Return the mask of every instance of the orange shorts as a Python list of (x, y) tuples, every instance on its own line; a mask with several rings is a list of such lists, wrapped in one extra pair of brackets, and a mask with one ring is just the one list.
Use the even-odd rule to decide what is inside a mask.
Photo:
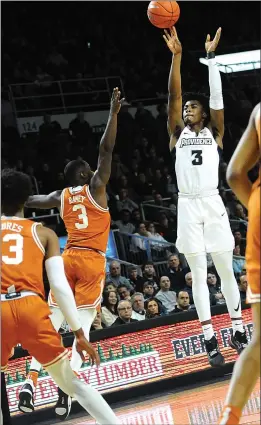
[[(64, 251), (62, 255), (64, 262), (65, 271), (67, 279), (73, 291), (76, 303), (78, 309), (91, 308), (95, 308), (100, 305), (104, 286), (105, 276), (105, 257), (93, 250), (75, 249), (69, 249)], [(48, 301), (50, 306), (54, 307), (58, 307), (56, 302), (50, 290), (50, 292)]]
[(248, 221), (247, 241), (246, 254), (247, 276), (248, 283), (247, 294), (247, 302), (252, 303), (261, 302), (260, 287), (260, 185), (253, 190), (249, 200), (248, 211), (249, 211), (248, 215), (249, 223)]
[(23, 348), (29, 351), (30, 355), (36, 358), (42, 365), (46, 367), (50, 366), (62, 358), (67, 356), (67, 351), (63, 346), (61, 336), (55, 330), (49, 317), (51, 313), (47, 303), (38, 296), (33, 295), (1, 302), (1, 363), (2, 369), (5, 369), (11, 354), (12, 348), (18, 344), (21, 344)]

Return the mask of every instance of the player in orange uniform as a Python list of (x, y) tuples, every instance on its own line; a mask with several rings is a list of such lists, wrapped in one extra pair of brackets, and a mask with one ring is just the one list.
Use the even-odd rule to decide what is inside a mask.
[(41, 362), (57, 384), (65, 392), (76, 399), (100, 424), (110, 424), (119, 423), (119, 421), (98, 391), (80, 381), (70, 367), (67, 350), (63, 347), (60, 336), (55, 330), (50, 319), (50, 310), (44, 299), (44, 287), (42, 279), (43, 262), (45, 258), (45, 266), (51, 289), (64, 316), (75, 334), (77, 351), (84, 359), (83, 350), (87, 351), (93, 362), (99, 364), (99, 356), (84, 336), (72, 291), (65, 276), (63, 260), (60, 255), (59, 242), (57, 237), (53, 231), (24, 218), (24, 205), (32, 190), (30, 179), (27, 175), (13, 170), (3, 170), (1, 178), (2, 194), (2, 201), (1, 234), (2, 262), (1, 273), (1, 367), (3, 371), (7, 368), (8, 360), (14, 347), (19, 343)]
[(260, 287), (260, 186), (261, 180), (259, 167), (259, 176), (255, 183), (252, 185), (248, 177), (248, 172), (260, 159), (260, 103), (254, 109), (251, 115), (247, 129), (246, 129), (230, 162), (227, 172), (227, 179), (230, 186), (238, 198), (248, 210), (248, 222), (247, 240), (246, 257), (248, 284), (247, 293), (247, 301), (252, 304), (252, 309), (254, 329), (251, 342), (240, 356), (235, 365), (231, 382), (224, 408), (221, 417), (219, 425), (238, 425), (242, 412), (244, 406), (247, 402), (254, 386), (260, 374), (260, 302), (261, 298)]
[[(29, 207), (44, 208), (42, 209), (58, 207), (60, 214), (64, 221), (68, 236), (68, 240), (62, 256), (64, 261), (66, 276), (74, 294), (77, 307), (85, 335), (89, 335), (91, 325), (96, 315), (96, 308), (100, 305), (105, 277), (105, 254), (110, 228), (110, 216), (107, 205), (106, 186), (110, 178), (112, 154), (115, 144), (117, 129), (117, 115), (124, 99), (120, 99), (120, 91), (115, 87), (112, 97), (110, 112), (106, 129), (100, 143), (98, 163), (97, 169), (93, 174), (88, 163), (82, 160), (74, 160), (67, 164), (64, 171), (65, 179), (71, 185), (62, 191), (55, 191), (48, 195), (37, 195), (30, 197), (26, 205)], [(29, 390), (33, 396), (33, 390), (36, 384), (38, 375), (41, 365), (33, 360), (28, 378), (19, 395), (19, 409), (27, 413), (34, 409), (32, 396), (29, 404), (24, 397)], [(66, 419), (69, 413), (72, 401), (59, 389), (59, 395), (55, 410), (60, 419)], [(56, 303), (52, 291), (50, 291), (49, 302), (53, 313), (51, 319), (57, 331), (60, 327), (64, 318)], [(82, 360), (75, 348), (74, 342), (72, 352), (71, 367), (77, 373), (82, 365)]]

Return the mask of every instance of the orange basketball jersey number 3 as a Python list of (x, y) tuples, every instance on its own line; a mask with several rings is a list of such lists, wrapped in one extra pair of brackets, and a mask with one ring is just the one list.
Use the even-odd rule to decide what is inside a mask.
[(88, 218), (86, 208), (85, 206), (81, 204), (76, 204), (78, 205), (74, 205), (72, 209), (74, 211), (78, 211), (79, 209), (81, 213), (77, 215), (80, 222), (76, 222), (75, 225), (75, 226), (78, 230), (87, 228), (88, 226)]
[(12, 265), (17, 265), (23, 262), (23, 236), (19, 234), (6, 234), (2, 239), (3, 244), (11, 241), (15, 242), (13, 243), (9, 246), (9, 252), (14, 254), (16, 254), (9, 257), (8, 255), (4, 255), (2, 256), (2, 260), (5, 264)]

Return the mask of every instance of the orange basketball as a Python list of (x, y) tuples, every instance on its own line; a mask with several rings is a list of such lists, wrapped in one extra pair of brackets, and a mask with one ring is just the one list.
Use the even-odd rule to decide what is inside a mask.
[(178, 3), (175, 1), (151, 1), (148, 7), (147, 14), (150, 21), (153, 25), (159, 28), (169, 28), (174, 25), (178, 21), (180, 14), (180, 9)]

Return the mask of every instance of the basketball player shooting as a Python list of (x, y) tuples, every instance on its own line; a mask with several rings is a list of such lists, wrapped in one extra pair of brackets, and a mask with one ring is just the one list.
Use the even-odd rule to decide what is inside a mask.
[(209, 363), (213, 368), (224, 364), (224, 358), (220, 351), (217, 339), (214, 334), (211, 318), (209, 292), (207, 284), (207, 264), (206, 253), (210, 253), (221, 280), (221, 289), (225, 298), (233, 329), (230, 345), (239, 353), (247, 346), (247, 340), (242, 321), (240, 295), (232, 266), (234, 242), (226, 210), (218, 191), (219, 148), (223, 149), (224, 121), (224, 111), (221, 78), (215, 58), (215, 52), (221, 36), (221, 28), (218, 29), (213, 41), (208, 34), (205, 45), (208, 60), (210, 99), (201, 94), (190, 93), (182, 97), (180, 69), (181, 65), (182, 47), (174, 26), (169, 32), (165, 30), (164, 40), (172, 54), (172, 62), (170, 70), (168, 88), (169, 92), (168, 103), (168, 129), (170, 136), (170, 153), (176, 158), (175, 167), (179, 192), (178, 207), (178, 224), (176, 245), (179, 251), (185, 255), (191, 271), (193, 280), (193, 296), (198, 316), (202, 326)]
[(119, 424), (118, 419), (98, 391), (90, 386), (80, 381), (70, 367), (67, 350), (63, 346), (60, 335), (55, 330), (49, 317), (51, 313), (47, 304), (44, 300), (44, 287), (42, 278), (43, 270), (43, 262), (45, 258), (45, 266), (51, 289), (64, 316), (68, 322), (75, 335), (77, 353), (84, 360), (83, 350), (87, 352), (93, 364), (99, 365), (100, 361), (97, 353), (85, 337), (81, 324), (74, 297), (65, 275), (63, 261), (61, 257), (58, 238), (52, 230), (45, 228), (40, 224), (24, 218), (24, 205), (32, 191), (30, 178), (25, 174), (9, 169), (2, 171), (1, 179), (2, 197), (1, 238), (2, 259), (1, 276), (1, 365), (2, 371), (6, 370), (13, 347), (20, 343), (45, 367), (49, 374), (63, 391), (76, 399), (93, 417), (100, 424)]
[(260, 373), (260, 302), (261, 298), (260, 289), (260, 184), (260, 167), (258, 179), (252, 186), (247, 174), (260, 159), (260, 103), (254, 109), (250, 117), (248, 125), (232, 157), (227, 170), (227, 179), (230, 186), (241, 202), (248, 210), (248, 223), (246, 256), (247, 276), (248, 280), (247, 297), (247, 302), (251, 303), (254, 328), (251, 341), (249, 345), (240, 356), (235, 365), (231, 382), (224, 408), (221, 417), (219, 425), (235, 425), (239, 424), (243, 409), (249, 398)]
[[(45, 209), (57, 207), (64, 222), (68, 235), (68, 240), (62, 256), (63, 258), (66, 276), (74, 294), (79, 316), (86, 336), (89, 336), (90, 328), (96, 315), (96, 308), (100, 305), (104, 285), (105, 273), (105, 255), (110, 228), (110, 216), (107, 205), (106, 186), (110, 178), (112, 155), (116, 139), (117, 129), (117, 117), (124, 99), (120, 99), (121, 93), (116, 87), (113, 91), (108, 122), (100, 143), (97, 169), (93, 174), (88, 163), (82, 160), (74, 160), (67, 164), (64, 171), (65, 178), (70, 186), (61, 191), (55, 191), (48, 195), (39, 195), (31, 196), (25, 206)], [(34, 408), (33, 395), (41, 365), (33, 358), (28, 377), (19, 395), (19, 409), (24, 412), (32, 412)], [(69, 414), (71, 407), (71, 398), (58, 388), (58, 400), (55, 407), (56, 414), (61, 420), (65, 420)], [(51, 318), (54, 328), (58, 331), (64, 319), (63, 315), (56, 302), (54, 295), (51, 290), (48, 301), (52, 312)], [(72, 349), (71, 367), (77, 374), (82, 364), (82, 360), (77, 352), (75, 340)]]

